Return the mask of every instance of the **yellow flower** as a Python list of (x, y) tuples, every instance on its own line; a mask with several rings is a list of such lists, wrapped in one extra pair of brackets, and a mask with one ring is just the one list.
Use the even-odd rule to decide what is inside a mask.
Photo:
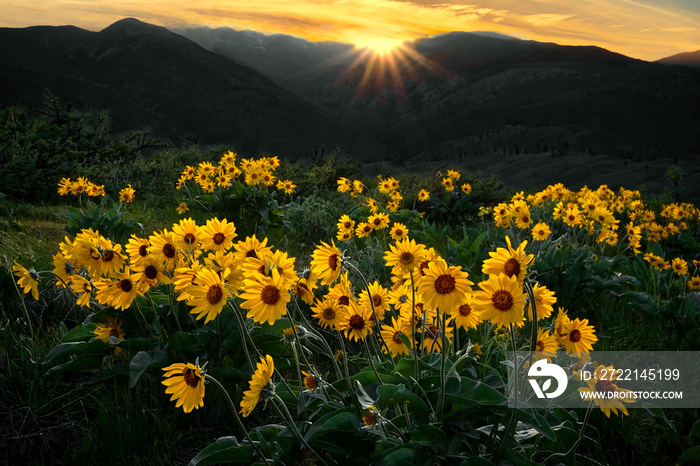
[(337, 190), (342, 193), (344, 192), (348, 192), (352, 190), (352, 185), (350, 181), (346, 178), (342, 177), (337, 181)]
[(552, 335), (548, 330), (543, 329), (539, 329), (537, 338), (536, 349), (533, 355), (533, 360), (548, 359), (554, 357), (559, 346), (557, 340), (556, 336)]
[(325, 328), (329, 328), (333, 330), (337, 329), (340, 316), (341, 307), (338, 305), (337, 300), (326, 297), (321, 301), (317, 300), (315, 305), (311, 309), (313, 313), (312, 317), (318, 319), (321, 326)]
[(567, 351), (579, 357), (583, 354), (593, 349), (592, 345), (598, 340), (593, 326), (588, 324), (588, 319), (576, 319), (569, 322), (567, 327), (568, 332), (557, 336), (560, 343), (563, 343)]
[(551, 231), (548, 225), (544, 222), (540, 222), (532, 227), (532, 235), (534, 240), (539, 241), (543, 241), (547, 239), (550, 235)]
[(59, 186), (57, 191), (61, 196), (69, 194), (71, 191), (72, 183), (70, 179), (65, 177), (60, 180), (60, 181), (58, 185)]
[[(612, 365), (607, 367), (599, 365), (596, 369), (593, 377), (587, 381), (587, 387), (580, 387), (578, 391), (589, 393), (594, 402), (609, 419), (611, 412), (618, 414), (618, 410), (628, 415), (627, 409), (624, 407), (623, 401), (627, 403), (635, 402), (636, 396), (633, 391), (626, 389), (622, 389), (613, 383), (619, 376), (619, 371), (615, 371)], [(596, 394), (595, 398), (592, 394)]]
[(274, 388), (270, 383), (274, 370), (274, 363), (273, 358), (269, 355), (267, 355), (257, 363), (257, 367), (249, 383), (249, 390), (245, 391), (243, 398), (240, 404), (241, 408), (240, 412), (243, 417), (247, 417), (259, 402), (261, 395), (265, 398), (263, 391), (268, 391), (273, 392)]
[(71, 276), (75, 271), (75, 267), (68, 261), (63, 253), (59, 251), (59, 252), (54, 255), (52, 262), (54, 266), (53, 272), (58, 278), (56, 281), (56, 286), (60, 288), (64, 288), (71, 280)]
[(452, 266), (448, 268), (444, 260), (440, 259), (430, 263), (421, 280), (418, 289), (426, 306), (432, 309), (438, 309), (443, 312), (449, 312), (455, 307), (466, 300), (466, 294), (472, 292), (471, 285), (474, 283), (467, 279), (468, 274), (457, 267)]
[(18, 277), (17, 283), (21, 289), (23, 287), (24, 293), (28, 293), (31, 291), (32, 295), (35, 300), (38, 300), (39, 295), (38, 286), (38, 281), (39, 277), (34, 268), (27, 269), (18, 263), (16, 261), (12, 268), (15, 276)]
[(700, 290), (700, 276), (693, 276), (688, 280), (687, 285), (691, 290)]
[(277, 186), (276, 184), (277, 189), (283, 189), (286, 195), (287, 194), (292, 194), (295, 192), (295, 188), (298, 187), (290, 180), (285, 180), (283, 181), (278, 181)]
[(470, 328), (477, 328), (478, 324), (482, 322), (482, 311), (478, 310), (474, 307), (473, 294), (467, 294), (465, 300), (455, 308), (454, 307), (451, 313), (457, 328), (463, 328), (467, 330)]
[[(381, 329), (381, 334), (387, 345), (392, 358), (402, 354), (408, 355), (410, 350), (404, 343), (401, 338), (401, 335), (407, 335), (410, 344), (411, 338), (411, 331), (412, 331), (410, 322), (399, 320), (392, 316), (392, 325), (383, 325)], [(387, 352), (387, 347), (383, 348), (384, 352)]]
[(344, 331), (346, 338), (353, 340), (363, 340), (372, 330), (370, 326), (371, 318), (371, 311), (361, 307), (351, 300), (347, 306), (344, 306), (340, 313), (338, 328), (340, 331)]
[(127, 187), (120, 190), (119, 194), (119, 198), (120, 202), (122, 202), (129, 203), (133, 201), (135, 196), (135, 191), (131, 186), (129, 183)]
[[(553, 292), (546, 287), (536, 283), (533, 288), (533, 293), (535, 297), (535, 302), (538, 321), (549, 317), (553, 311), (553, 305), (557, 300)], [(527, 309), (528, 319), (532, 321), (532, 310), (528, 302)]]
[(176, 363), (162, 369), (165, 372), (164, 379), (161, 383), (167, 387), (164, 393), (172, 395), (170, 401), (176, 401), (176, 408), (182, 406), (185, 413), (188, 413), (203, 406), (203, 399), (205, 394), (204, 377), (200, 367), (190, 363)]
[(312, 374), (302, 370), (303, 380), (303, 384), (306, 389), (311, 391), (315, 390), (318, 386), (318, 381), (316, 377)]
[(234, 255), (237, 262), (243, 264), (247, 257), (261, 258), (264, 257), (268, 254), (271, 254), (271, 247), (266, 246), (268, 238), (264, 238), (262, 242), (257, 239), (256, 234), (250, 237), (246, 237), (246, 241), (239, 241), (234, 247), (235, 251)]
[(189, 211), (189, 209), (186, 203), (185, 204), (184, 202), (179, 204), (176, 210), (177, 210), (177, 213), (182, 215), (183, 214), (188, 211)]
[[(125, 333), (121, 330), (121, 322), (111, 317), (107, 317), (107, 324), (100, 323), (96, 323), (96, 328), (93, 332), (96, 339), (112, 345), (112, 346), (117, 345), (119, 341), (124, 341), (124, 337)], [(115, 354), (121, 353), (121, 348), (114, 346)], [(112, 340), (113, 336), (115, 340)]]
[(233, 222), (229, 222), (224, 218), (221, 222), (218, 218), (208, 219), (206, 225), (200, 228), (202, 249), (209, 249), (217, 251), (225, 251), (231, 248), (233, 244), (233, 239), (237, 236), (235, 226)]
[(407, 227), (402, 223), (395, 222), (392, 226), (390, 230), (390, 236), (397, 242), (406, 238), (409, 231)]
[(320, 279), (322, 284), (331, 284), (340, 276), (342, 259), (340, 251), (333, 242), (332, 246), (322, 241), (321, 246), (317, 247), (312, 255), (311, 268), (312, 272)]
[(447, 192), (451, 192), (455, 190), (454, 189), (453, 179), (449, 177), (446, 177), (442, 179), (442, 183), (444, 187)]
[(80, 307), (85, 306), (90, 307), (90, 299), (92, 295), (93, 288), (90, 281), (79, 275), (76, 274), (72, 276), (72, 279), (69, 285), (73, 293), (79, 296), (77, 303)]
[(367, 237), (373, 231), (372, 227), (369, 223), (365, 222), (360, 222), (362, 223), (359, 223), (355, 231), (355, 235), (356, 234), (358, 238)]
[(527, 241), (522, 242), (517, 249), (513, 249), (511, 245), (510, 238), (506, 236), (507, 249), (498, 247), (496, 252), (488, 252), (491, 257), (483, 262), (482, 272), (489, 275), (496, 275), (503, 273), (509, 277), (514, 276), (522, 284), (527, 274), (527, 267), (534, 259), (533, 254), (527, 255), (525, 252)]
[(395, 275), (402, 275), (413, 270), (421, 264), (425, 257), (425, 246), (422, 244), (418, 244), (412, 239), (405, 238), (395, 244), (389, 244), (390, 251), (385, 252), (384, 258), (388, 267), (392, 267), (392, 273)]
[(466, 194), (470, 194), (472, 190), (472, 188), (471, 184), (467, 183), (465, 183), (461, 185), (461, 190)]
[[(383, 321), (385, 312), (390, 309), (389, 298), (389, 293), (387, 289), (380, 285), (378, 281), (375, 281), (371, 284), (369, 284), (369, 295), (366, 289), (361, 292), (359, 298), (358, 303), (360, 306), (369, 310), (370, 316), (372, 313), (372, 306), (373, 306), (379, 321)], [(369, 297), (371, 294), (371, 303)]]
[(500, 328), (508, 326), (511, 324), (519, 324), (524, 319), (524, 313), (525, 297), (523, 293), (522, 286), (514, 275), (510, 277), (502, 273), (495, 275), (490, 275), (488, 280), (479, 283), (480, 291), (475, 292), (473, 300), (476, 309), (482, 312), (481, 318), (485, 320), (489, 320)]
[(220, 275), (207, 267), (197, 272), (191, 285), (186, 289), (190, 297), (187, 304), (194, 307), (190, 311), (191, 314), (195, 314), (197, 320), (205, 317), (205, 324), (217, 317), (221, 312), (229, 297), (229, 290), (225, 281), (229, 273), (228, 268)]
[(166, 229), (161, 232), (156, 232), (148, 238), (151, 245), (148, 249), (149, 255), (155, 259), (155, 260), (165, 262), (167, 265), (167, 269), (173, 269), (176, 263), (178, 255), (178, 250), (174, 234)]
[(112, 279), (100, 280), (95, 282), (94, 285), (97, 290), (96, 298), (99, 303), (110, 305), (117, 309), (125, 310), (128, 309), (138, 293), (138, 289), (136, 281), (138, 275), (134, 274), (127, 268), (123, 273), (114, 274)]
[(681, 275), (687, 275), (688, 273), (688, 266), (687, 261), (681, 258), (674, 258), (671, 262), (671, 267), (676, 274)]
[(460, 172), (459, 172), (455, 170), (448, 170), (447, 173), (447, 177), (451, 178), (453, 180), (459, 180), (461, 176)]
[(247, 317), (252, 318), (256, 323), (266, 322), (270, 325), (274, 324), (283, 315), (287, 313), (286, 305), (291, 298), (284, 278), (275, 267), (269, 277), (257, 274), (244, 280), (243, 291), (240, 296), (245, 301), (241, 304), (241, 308), (248, 309)]
[(433, 352), (442, 353), (442, 332), (445, 332), (445, 337), (448, 342), (452, 339), (454, 328), (450, 323), (448, 319), (446, 323), (446, 329), (438, 328), (439, 319), (434, 319), (434, 318), (426, 323), (425, 327), (422, 326), (418, 328), (422, 335), (421, 347), (428, 352)]
[(339, 232), (353, 231), (356, 222), (350, 218), (347, 214), (343, 214), (339, 220), (338, 219), (337, 225)]
[(377, 213), (372, 215), (368, 218), (368, 222), (371, 226), (373, 230), (378, 230), (383, 229), (388, 227), (389, 221), (389, 216), (384, 213)]
[(430, 198), (430, 194), (427, 190), (423, 189), (419, 191), (418, 196), (418, 200), (423, 202), (428, 200)]

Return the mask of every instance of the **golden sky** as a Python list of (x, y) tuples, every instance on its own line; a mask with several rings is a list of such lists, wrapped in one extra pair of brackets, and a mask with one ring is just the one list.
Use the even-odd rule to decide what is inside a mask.
[(369, 45), (382, 40), (408, 40), (453, 31), (494, 31), (525, 39), (558, 43), (564, 45), (596, 45), (636, 58), (654, 60), (677, 53), (700, 50), (700, 0), (448, 0), (265, 0), (251, 1), (229, 0), (14, 0), (0, 0), (0, 27), (22, 27), (36, 25), (71, 25), (97, 31), (124, 17), (134, 17), (146, 22), (168, 27), (198, 26), (223, 27), (254, 30), (268, 34), (279, 33), (292, 35), (315, 41), (327, 40)]

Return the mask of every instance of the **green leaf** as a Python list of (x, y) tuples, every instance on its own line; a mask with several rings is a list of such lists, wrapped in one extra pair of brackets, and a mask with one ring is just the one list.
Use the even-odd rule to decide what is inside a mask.
[(330, 413), (322, 417), (312, 425), (305, 437), (306, 441), (309, 442), (326, 434), (330, 433), (335, 434), (338, 432), (359, 432), (361, 425), (361, 420), (357, 413), (351, 407), (343, 410)]
[(189, 466), (203, 466), (212, 464), (227, 463), (243, 463), (248, 464), (252, 463), (253, 457), (253, 449), (251, 445), (247, 444), (239, 444), (235, 437), (231, 436), (229, 437), (222, 437), (216, 440), (216, 442), (207, 446), (190, 461)]
[(130, 388), (133, 388), (144, 371), (150, 366), (155, 364), (164, 365), (167, 361), (167, 355), (166, 351), (160, 348), (148, 351), (140, 351), (132, 358), (129, 369), (130, 381)]
[(85, 355), (76, 356), (64, 363), (53, 367), (46, 373), (60, 373), (70, 371), (76, 371), (95, 370), (102, 367), (105, 356), (96, 354), (83, 354)]
[(92, 324), (80, 325), (74, 328), (68, 332), (61, 338), (61, 342), (73, 342), (84, 341), (94, 337), (96, 335), (92, 332), (96, 329), (96, 325), (91, 323)]
[(430, 410), (429, 406), (420, 398), (408, 390), (406, 388), (403, 384), (396, 385), (390, 384), (384, 384), (377, 388), (378, 397), (375, 404), (380, 408), (387, 407), (392, 404), (403, 405), (408, 405), (409, 409), (413, 410), (426, 412)]
[(685, 451), (677, 461), (676, 465), (680, 466), (689, 465), (695, 465), (700, 464), (700, 446), (695, 446)]
[(45, 363), (49, 363), (55, 360), (62, 359), (75, 355), (91, 354), (96, 355), (105, 355), (109, 353), (109, 346), (105, 343), (99, 340), (95, 340), (90, 342), (70, 342), (62, 343), (53, 348), (47, 355), (45, 359)]
[(700, 437), (700, 420), (696, 421), (692, 428), (691, 427), (690, 435), (697, 437)]

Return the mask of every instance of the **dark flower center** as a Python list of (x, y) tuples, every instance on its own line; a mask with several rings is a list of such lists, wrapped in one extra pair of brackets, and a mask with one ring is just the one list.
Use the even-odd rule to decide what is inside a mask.
[(345, 306), (348, 306), (350, 301), (349, 297), (347, 296), (340, 296), (338, 299), (338, 304)]
[(277, 287), (273, 285), (266, 285), (263, 289), (261, 293), (261, 298), (262, 302), (268, 305), (274, 305), (279, 301), (280, 297), (280, 293)]
[(442, 294), (448, 294), (452, 292), (456, 289), (456, 280), (452, 275), (448, 274), (442, 274), (436, 278), (435, 282), (434, 287), (437, 293)]
[(123, 292), (128, 293), (133, 289), (133, 285), (130, 279), (122, 279), (119, 283), (120, 288)]
[(328, 257), (328, 264), (329, 268), (333, 271), (337, 270), (338, 266), (338, 256), (337, 254), (333, 254)]
[(513, 297), (509, 291), (503, 290), (498, 290), (493, 293), (491, 300), (494, 307), (500, 311), (505, 312), (509, 311), (513, 307), (514, 301)]
[(220, 232), (219, 232), (215, 234), (214, 234), (212, 240), (213, 238), (213, 242), (217, 245), (224, 243), (225, 239), (226, 239), (224, 234)]
[(336, 314), (335, 310), (333, 308), (329, 307), (324, 309), (323, 308), (322, 314), (325, 320), (332, 320), (335, 318)]
[(372, 301), (375, 307), (377, 307), (381, 306), (382, 302), (382, 300), (381, 296), (377, 294), (373, 294), (372, 297)]
[(174, 246), (170, 243), (166, 243), (163, 247), (162, 250), (163, 254), (169, 259), (170, 259), (174, 258), (176, 254), (176, 250)]
[(569, 334), (569, 339), (572, 343), (576, 343), (580, 341), (582, 337), (582, 336), (581, 332), (577, 329), (573, 329)]
[(114, 251), (110, 250), (106, 250), (103, 254), (102, 259), (104, 262), (109, 262), (114, 259), (115, 255)]
[(408, 265), (412, 263), (414, 259), (414, 257), (413, 253), (409, 252), (403, 252), (400, 256), (400, 262), (403, 264)]
[(141, 257), (145, 257), (148, 256), (148, 245), (147, 245), (144, 244), (139, 247), (138, 252)]
[(187, 233), (183, 238), (186, 243), (191, 245), (192, 244), (194, 243), (196, 239), (193, 233)]
[(504, 264), (504, 272), (508, 277), (517, 276), (520, 272), (521, 268), (520, 264), (518, 260), (514, 258), (509, 258)]
[(601, 381), (597, 381), (595, 388), (596, 392), (603, 393), (611, 393), (615, 391), (615, 388), (613, 384), (610, 380), (599, 380)]
[(470, 315), (472, 311), (471, 306), (468, 304), (461, 304), (458, 309), (459, 314), (464, 317), (466, 317)]
[(183, 379), (187, 385), (193, 388), (197, 387), (201, 378), (196, 373), (196, 371), (188, 367), (183, 370)]
[(403, 344), (402, 340), (401, 340), (400, 336), (404, 333), (400, 331), (396, 331), (393, 336), (392, 339), (396, 344)]
[(223, 296), (223, 290), (221, 286), (217, 284), (211, 286), (207, 292), (206, 298), (208, 302), (212, 305), (218, 304), (222, 300)]
[(349, 326), (354, 330), (362, 330), (366, 327), (365, 321), (362, 316), (355, 314), (349, 319)]
[(153, 265), (148, 265), (144, 270), (144, 274), (148, 279), (152, 280), (156, 278), (158, 274), (158, 272), (157, 268)]

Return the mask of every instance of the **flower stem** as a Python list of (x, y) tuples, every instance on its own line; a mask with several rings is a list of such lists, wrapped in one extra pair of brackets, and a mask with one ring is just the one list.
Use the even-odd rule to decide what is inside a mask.
[[(305, 448), (312, 452), (318, 459), (322, 464), (327, 466), (327, 464), (323, 458), (307, 443), (306, 439), (302, 436), (297, 427), (294, 423), (291, 415), (289, 411), (284, 403), (278, 395), (274, 395), (272, 401), (272, 405), (277, 409), (278, 413), (284, 420), (287, 425), (293, 433), (298, 438)], [(278, 406), (278, 402), (282, 406), (283, 410)]]
[(267, 465), (268, 460), (255, 442), (253, 441), (244, 425), (243, 424), (239, 416), (234, 404), (227, 391), (219, 381), (213, 377), (208, 374), (204, 374), (205, 379), (214, 383), (221, 391), (224, 395), (227, 401), (237, 423), (239, 427), (243, 432), (247, 440), (258, 454), (263, 460)]

